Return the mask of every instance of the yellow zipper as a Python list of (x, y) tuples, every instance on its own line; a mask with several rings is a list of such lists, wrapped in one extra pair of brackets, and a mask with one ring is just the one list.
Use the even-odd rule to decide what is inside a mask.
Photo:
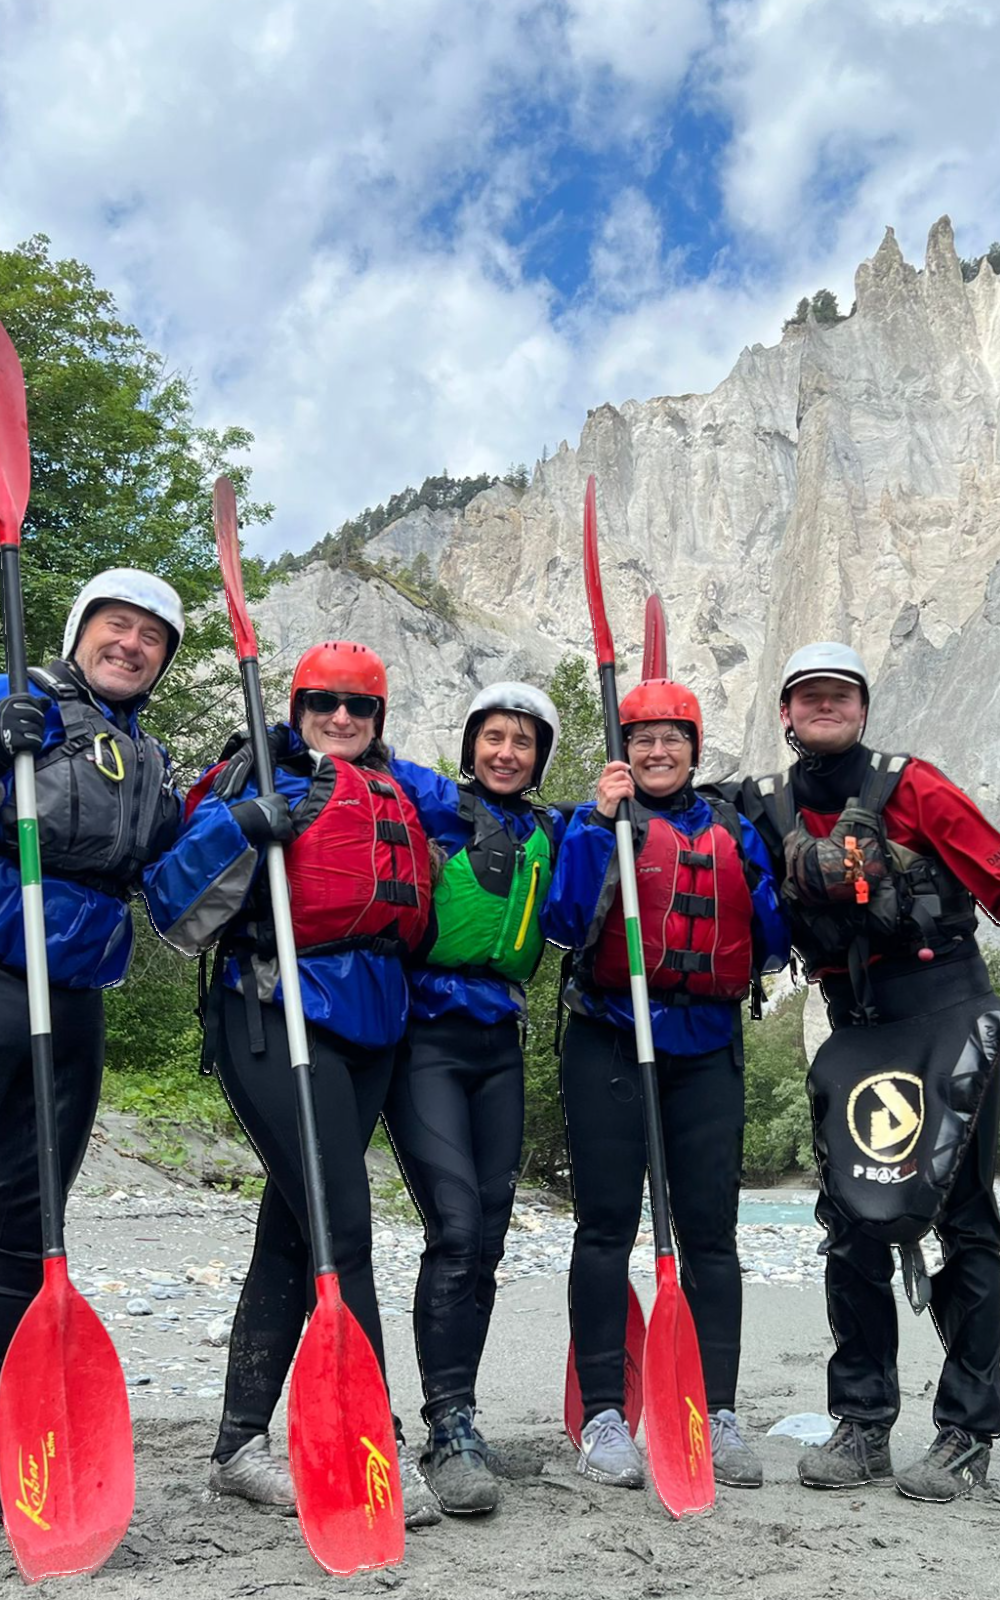
[(540, 873), (540, 863), (536, 860), (532, 867), (531, 881), (523, 914), (514, 946), (515, 952), (519, 952), (523, 947), (527, 934), (536, 897), (538, 880)]

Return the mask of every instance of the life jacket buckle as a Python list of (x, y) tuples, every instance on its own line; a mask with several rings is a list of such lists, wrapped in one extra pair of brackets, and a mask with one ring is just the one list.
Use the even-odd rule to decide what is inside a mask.
[[(102, 732), (95, 735), (93, 759), (98, 771), (110, 781), (118, 783), (124, 781), (125, 771), (120, 750), (111, 733)], [(110, 766), (104, 764), (102, 753), (102, 745), (106, 746), (114, 763)]]

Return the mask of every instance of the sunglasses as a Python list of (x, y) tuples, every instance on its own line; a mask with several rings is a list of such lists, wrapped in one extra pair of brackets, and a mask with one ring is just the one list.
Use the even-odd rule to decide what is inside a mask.
[(382, 703), (378, 696), (363, 694), (352, 694), (342, 695), (335, 692), (322, 690), (308, 690), (301, 693), (301, 703), (303, 709), (321, 715), (329, 715), (335, 713), (342, 705), (350, 717), (362, 719), (375, 717)]

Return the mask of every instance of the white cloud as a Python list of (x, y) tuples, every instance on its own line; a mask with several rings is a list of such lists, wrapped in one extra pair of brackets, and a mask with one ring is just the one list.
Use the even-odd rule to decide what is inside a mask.
[[(851, 271), (892, 221), (911, 255), (940, 211), (951, 210), (966, 253), (1000, 235), (1000, 128), (992, 114), (1000, 15), (982, 0), (745, 0), (714, 8), (709, 0), (465, 0), (245, 0), (240, 8), (174, 0), (125, 9), (115, 0), (51, 0), (34, 10), (0, 0), (6, 70), (0, 83), (0, 245), (45, 230), (56, 252), (85, 259), (153, 344), (196, 380), (199, 413), (208, 421), (244, 423), (257, 433), (255, 491), (279, 506), (270, 548), (303, 547), (348, 515), (433, 471), (500, 470), (577, 434), (590, 405), (712, 386), (746, 342), (773, 338), (797, 298), (826, 282), (849, 300)], [(669, 199), (659, 212), (641, 187), (672, 138), (671, 111), (694, 77), (733, 129), (720, 169), (732, 241), (699, 284), (688, 281)], [(561, 183), (569, 140), (577, 171), (601, 159), (605, 180), (589, 245), (589, 279), (566, 307), (543, 277), (530, 274), (514, 224), (526, 207)], [(561, 226), (544, 212), (539, 233)]]
[(920, 252), (929, 225), (944, 211), (951, 212), (962, 239), (976, 238), (984, 247), (997, 231), (999, 206), (1000, 126), (992, 105), (1000, 59), (1000, 8), (971, 0), (761, 0), (754, 4), (729, 0), (714, 59), (716, 96), (734, 126), (725, 168), (724, 196), (735, 226), (790, 255), (819, 256), (822, 252), (853, 263), (873, 249), (886, 223), (894, 224), (906, 251)]

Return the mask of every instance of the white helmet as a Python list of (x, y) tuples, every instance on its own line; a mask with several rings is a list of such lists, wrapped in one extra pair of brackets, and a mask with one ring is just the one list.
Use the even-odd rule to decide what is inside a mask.
[(869, 704), (869, 682), (866, 667), (860, 655), (850, 647), (836, 642), (825, 641), (805, 646), (794, 653), (786, 663), (782, 677), (780, 700), (782, 704), (787, 703), (792, 687), (811, 678), (826, 677), (857, 684), (861, 689), (865, 706)]
[(138, 569), (116, 568), (99, 574), (84, 585), (70, 609), (64, 635), (62, 654), (66, 660), (72, 656), (84, 626), (90, 615), (103, 604), (121, 601), (147, 611), (165, 623), (168, 634), (167, 647), (164, 663), (155, 681), (159, 681), (169, 668), (183, 640), (185, 625), (184, 611), (180, 597), (170, 584), (156, 575)]
[(530, 788), (540, 789), (549, 771), (557, 750), (560, 732), (560, 717), (554, 704), (546, 693), (530, 685), (518, 682), (500, 682), (481, 690), (474, 698), (467, 713), (462, 735), (460, 768), (463, 776), (474, 776), (474, 736), (490, 711), (507, 711), (529, 715), (536, 722), (538, 752)]

